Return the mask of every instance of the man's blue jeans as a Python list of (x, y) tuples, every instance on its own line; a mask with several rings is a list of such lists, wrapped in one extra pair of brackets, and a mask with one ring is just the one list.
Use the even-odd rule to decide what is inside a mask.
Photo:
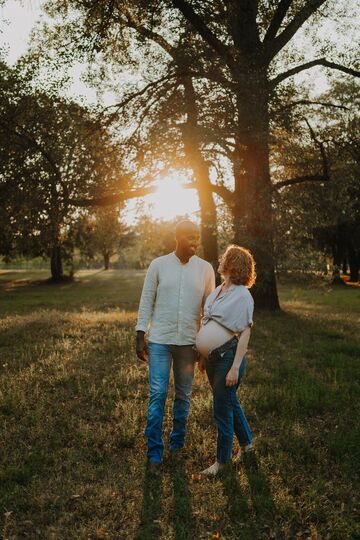
[(244, 356), (239, 371), (239, 376), (237, 384), (230, 387), (226, 386), (226, 376), (232, 365), (236, 350), (236, 345), (221, 356), (215, 352), (207, 358), (205, 364), (207, 375), (213, 391), (213, 405), (214, 417), (217, 428), (217, 461), (220, 463), (225, 463), (231, 459), (232, 453), (234, 432), (242, 448), (252, 442), (252, 434), (247, 420), (238, 400), (236, 392), (246, 368), (246, 360)]
[(148, 408), (147, 424), (145, 434), (148, 440), (148, 449), (147, 456), (150, 461), (161, 462), (164, 449), (164, 445), (162, 437), (163, 431), (163, 420), (171, 367), (173, 363), (175, 390), (175, 397), (173, 407), (173, 427), (170, 437), (170, 450), (180, 449), (185, 443), (186, 425), (189, 412), (192, 387), (194, 375), (195, 352), (192, 345), (177, 346), (160, 344), (148, 342), (149, 356), (149, 371), (150, 393)]

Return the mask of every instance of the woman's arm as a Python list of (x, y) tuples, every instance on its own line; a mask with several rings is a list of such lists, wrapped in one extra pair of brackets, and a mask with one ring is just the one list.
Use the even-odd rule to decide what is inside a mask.
[(227, 374), (226, 379), (226, 386), (232, 386), (237, 384), (239, 373), (239, 369), (241, 365), (242, 360), (247, 351), (249, 341), (251, 332), (251, 327), (247, 326), (240, 335), (235, 355), (234, 360), (232, 366)]

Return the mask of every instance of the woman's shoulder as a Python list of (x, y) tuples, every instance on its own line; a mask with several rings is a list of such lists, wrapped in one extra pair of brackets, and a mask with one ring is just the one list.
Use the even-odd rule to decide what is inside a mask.
[(248, 288), (243, 285), (235, 285), (234, 288), (238, 297), (245, 298), (253, 302), (253, 298)]

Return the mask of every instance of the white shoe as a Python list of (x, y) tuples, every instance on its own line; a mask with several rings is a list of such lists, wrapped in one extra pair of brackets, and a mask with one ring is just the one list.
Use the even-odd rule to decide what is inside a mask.
[(253, 442), (249, 444), (242, 448), (242, 450), (244, 453), (253, 452), (255, 449), (254, 443)]
[(216, 462), (206, 469), (200, 472), (202, 473), (199, 474), (206, 476), (215, 476), (224, 468), (224, 464), (222, 464), (216, 461)]
[(244, 454), (250, 454), (255, 451), (255, 448), (254, 443), (249, 443), (251, 444), (244, 446), (246, 447), (240, 447), (240, 448), (234, 457), (233, 461), (236, 463), (240, 462)]

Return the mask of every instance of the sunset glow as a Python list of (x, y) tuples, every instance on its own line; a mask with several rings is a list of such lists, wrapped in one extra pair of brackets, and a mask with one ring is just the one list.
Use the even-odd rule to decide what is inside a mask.
[[(149, 215), (155, 219), (170, 220), (178, 216), (183, 216), (187, 214), (190, 219), (196, 219), (199, 208), (198, 198), (196, 190), (183, 187), (187, 180), (179, 178), (175, 173), (164, 178), (159, 178), (154, 184), (155, 192), (143, 198), (143, 209), (144, 213)], [(129, 201), (127, 208), (127, 214), (126, 221), (132, 222), (137, 213), (136, 207), (137, 201)]]

